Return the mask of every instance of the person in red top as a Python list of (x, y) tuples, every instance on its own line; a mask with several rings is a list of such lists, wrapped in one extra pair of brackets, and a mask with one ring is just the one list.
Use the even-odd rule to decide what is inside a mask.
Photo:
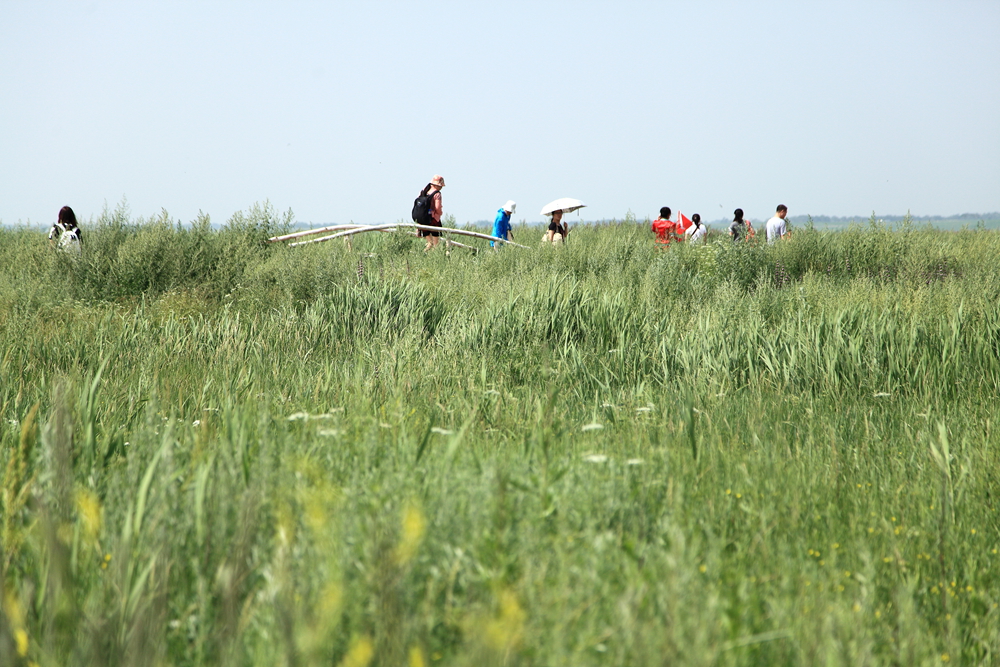
[(652, 230), (656, 235), (656, 242), (665, 248), (673, 241), (680, 240), (679, 231), (676, 223), (670, 220), (671, 210), (668, 206), (660, 208), (660, 216), (652, 224)]

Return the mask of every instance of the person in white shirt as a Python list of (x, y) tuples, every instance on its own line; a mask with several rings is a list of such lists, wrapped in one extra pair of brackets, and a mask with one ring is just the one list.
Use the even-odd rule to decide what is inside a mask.
[(78, 256), (81, 252), (82, 238), (82, 233), (78, 225), (74, 211), (68, 206), (64, 206), (59, 210), (57, 221), (50, 230), (48, 237), (50, 244), (62, 251)]
[(689, 242), (695, 242), (705, 237), (707, 230), (706, 226), (702, 223), (700, 214), (694, 213), (691, 219), (693, 224), (685, 231)]
[(787, 213), (787, 206), (780, 204), (777, 207), (775, 216), (768, 220), (765, 227), (767, 241), (769, 244), (774, 242), (776, 239), (785, 237), (787, 234), (787, 228), (785, 220)]

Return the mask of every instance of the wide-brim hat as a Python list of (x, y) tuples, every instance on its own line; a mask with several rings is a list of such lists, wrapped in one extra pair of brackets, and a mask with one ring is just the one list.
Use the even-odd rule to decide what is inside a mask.
[(431, 184), (441, 188), (445, 187), (445, 181), (441, 175), (434, 175), (430, 182)]
[(503, 205), (502, 209), (507, 212), (511, 214), (515, 212), (516, 208), (516, 204), (513, 200), (509, 200)]

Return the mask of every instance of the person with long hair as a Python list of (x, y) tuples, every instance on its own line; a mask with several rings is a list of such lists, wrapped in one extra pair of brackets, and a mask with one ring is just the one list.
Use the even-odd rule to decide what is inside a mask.
[[(562, 223), (563, 211), (561, 210), (552, 211), (550, 222), (545, 236), (543, 240), (548, 243), (560, 243), (565, 241), (568, 234), (568, 223)], [(557, 234), (559, 238), (556, 238)]]
[(82, 233), (78, 225), (74, 211), (68, 206), (64, 206), (59, 210), (57, 221), (51, 228), (48, 236), (50, 244), (64, 251), (79, 253), (82, 247)]
[(692, 224), (685, 232), (690, 242), (694, 242), (705, 237), (707, 233), (707, 227), (702, 223), (700, 214), (696, 213), (691, 217)]
[(747, 235), (748, 228), (747, 221), (744, 220), (744, 210), (738, 207), (734, 212), (734, 219), (729, 228), (729, 232), (734, 242), (739, 242), (744, 241)]

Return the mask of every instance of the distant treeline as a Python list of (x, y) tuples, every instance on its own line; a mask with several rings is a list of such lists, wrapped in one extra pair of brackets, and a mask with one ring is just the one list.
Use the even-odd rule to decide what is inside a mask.
[[(1000, 212), (989, 212), (987, 213), (967, 213), (943, 216), (887, 215), (874, 214), (877, 221), (884, 223), (896, 223), (904, 221), (908, 218), (913, 223), (950, 223), (955, 226), (965, 222), (974, 225), (978, 221), (991, 222), (1000, 221)], [(864, 223), (870, 220), (872, 215), (845, 216), (805, 215), (788, 216), (787, 220), (794, 225), (807, 225), (811, 221), (814, 225), (836, 227), (846, 227), (853, 223)], [(574, 217), (571, 221), (599, 225), (626, 222), (645, 222), (648, 218), (637, 218), (629, 213), (622, 219), (578, 220)], [(730, 218), (713, 219), (705, 223), (716, 227), (720, 225), (729, 226)], [(470, 223), (479, 227), (489, 227), (492, 223), (486, 219)], [(544, 221), (524, 221), (529, 225), (543, 224)]]
[[(989, 213), (967, 213), (944, 216), (887, 215), (874, 214), (877, 220), (885, 222), (901, 222), (907, 219), (916, 222), (941, 222), (946, 221), (973, 222), (1000, 219), (1000, 212), (991, 212)], [(839, 225), (847, 225), (853, 222), (865, 221), (871, 219), (873, 213), (866, 216), (849, 216), (845, 217), (818, 215), (805, 215), (789, 216), (788, 220), (794, 223), (807, 224), (810, 219), (815, 223)]]

